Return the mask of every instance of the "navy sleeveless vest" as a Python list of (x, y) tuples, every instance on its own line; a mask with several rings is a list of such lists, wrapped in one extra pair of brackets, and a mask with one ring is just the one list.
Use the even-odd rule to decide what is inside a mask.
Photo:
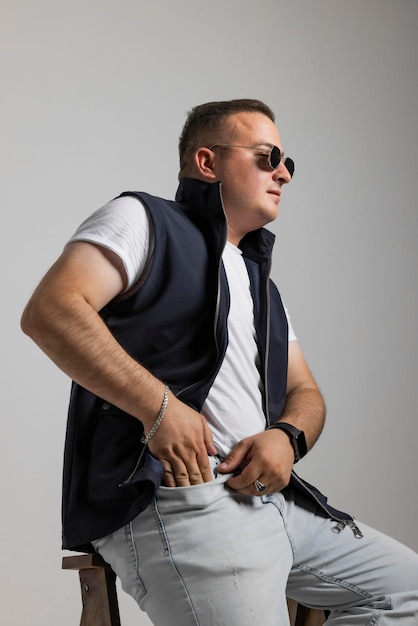
[[(222, 362), (227, 344), (227, 319), (229, 307), (229, 294), (221, 257), (226, 239), (226, 221), (221, 200), (220, 185), (188, 179), (181, 181), (175, 203), (140, 192), (124, 192), (138, 198), (147, 209), (155, 235), (150, 269), (139, 289), (127, 297), (118, 297), (99, 312), (112, 333), (129, 354), (160, 379), (183, 401), (199, 412)], [(129, 522), (148, 505), (162, 478), (161, 464), (143, 450), (140, 440), (143, 430), (139, 420), (73, 383), (68, 416), (64, 463), (62, 513), (64, 549), (91, 550), (90, 541), (105, 535)], [(240, 244), (249, 273), (255, 313), (255, 324), (261, 360), (264, 365), (262, 376), (266, 391), (264, 401), (266, 425), (278, 419), (285, 404), (286, 388), (288, 331), (286, 318), (280, 296), (269, 276), (274, 235), (265, 228), (248, 234)]]

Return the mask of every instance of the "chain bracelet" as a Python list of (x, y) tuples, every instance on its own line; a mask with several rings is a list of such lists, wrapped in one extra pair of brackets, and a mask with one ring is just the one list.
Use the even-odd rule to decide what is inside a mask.
[(146, 445), (150, 440), (157, 430), (160, 425), (165, 413), (168, 403), (169, 389), (168, 385), (166, 385), (162, 404), (157, 418), (148, 435), (146, 436), (143, 434), (141, 438), (141, 442)]

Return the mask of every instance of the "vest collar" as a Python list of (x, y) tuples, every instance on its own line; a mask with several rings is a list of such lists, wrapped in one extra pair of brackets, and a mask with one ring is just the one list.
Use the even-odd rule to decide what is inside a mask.
[[(204, 218), (209, 219), (220, 216), (224, 217), (224, 212), (221, 195), (221, 182), (209, 183), (196, 179), (186, 178), (181, 180), (175, 197), (175, 201), (182, 204), (186, 212), (191, 219), (196, 218)], [(275, 235), (270, 231), (264, 228), (260, 228), (247, 234), (240, 242), (239, 247), (242, 251), (244, 255), (258, 262), (264, 262), (270, 260), (275, 239)]]
[(212, 218), (218, 216), (224, 216), (224, 212), (220, 192), (220, 183), (209, 183), (196, 179), (185, 178), (181, 180), (175, 196), (175, 201), (183, 205), (190, 217), (207, 218)]

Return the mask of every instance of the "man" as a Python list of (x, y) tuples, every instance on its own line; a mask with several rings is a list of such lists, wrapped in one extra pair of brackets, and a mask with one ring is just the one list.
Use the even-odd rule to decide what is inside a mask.
[(330, 611), (329, 624), (418, 624), (418, 557), (405, 547), (356, 522), (351, 516), (329, 507), (324, 496), (293, 473), (293, 466), (314, 444), (324, 425), (325, 405), (295, 337), (275, 285), (268, 279), (274, 235), (262, 227), (276, 219), (284, 185), (290, 182), (294, 168), (293, 160), (285, 158), (272, 110), (257, 100), (235, 100), (198, 105), (188, 116), (180, 141), (180, 184), (175, 203), (141, 193), (122, 194), (84, 222), (36, 290), (23, 315), (22, 327), (73, 380), (64, 463), (63, 548), (99, 551), (115, 570), (124, 586), (156, 625), (280, 625), (288, 623), (285, 595)]

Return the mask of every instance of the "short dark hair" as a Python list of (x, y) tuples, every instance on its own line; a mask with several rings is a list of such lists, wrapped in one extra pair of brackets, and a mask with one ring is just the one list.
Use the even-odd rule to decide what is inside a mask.
[(179, 140), (179, 148), (180, 168), (179, 177), (180, 179), (186, 176), (190, 173), (194, 154), (198, 148), (221, 141), (223, 139), (220, 133), (223, 129), (226, 121), (231, 115), (243, 112), (256, 112), (261, 113), (268, 117), (271, 121), (275, 122), (275, 116), (272, 110), (265, 104), (259, 100), (251, 99), (235, 99), (227, 101), (218, 101), (210, 102), (195, 106), (188, 114), (186, 121)]

